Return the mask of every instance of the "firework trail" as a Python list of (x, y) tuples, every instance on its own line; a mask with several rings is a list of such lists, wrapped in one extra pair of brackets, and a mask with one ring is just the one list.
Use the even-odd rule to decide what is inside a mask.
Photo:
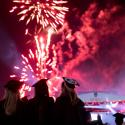
[[(29, 49), (28, 56), (26, 56), (23, 54), (21, 55), (22, 59), (23, 68), (22, 69), (18, 66), (14, 66), (14, 69), (19, 70), (20, 70), (21, 74), (20, 79), (20, 81), (30, 82), (32, 79), (32, 82), (35, 81), (39, 80), (43, 78), (50, 78), (58, 80), (59, 79), (58, 75), (57, 64), (57, 56), (56, 49), (54, 43), (52, 46), (50, 45), (51, 41), (51, 35), (53, 34), (53, 30), (51, 27), (49, 30), (48, 28), (47, 40), (44, 39), (44, 37), (36, 35), (35, 37), (34, 35), (35, 44), (36, 46), (34, 51), (31, 49)], [(53, 89), (55, 93), (56, 90), (57, 92), (57, 88), (53, 86), (52, 87), (52, 83), (49, 79), (48, 85), (50, 89), (51, 88), (49, 91), (50, 95), (53, 95)], [(12, 75), (9, 77), (13, 78), (18, 76), (17, 75)], [(23, 89), (21, 91), (23, 94), (20, 95), (24, 96)]]
[(61, 1), (53, 0), (13, 0), (13, 2), (17, 5), (13, 7), (10, 11), (10, 12), (19, 11), (17, 15), (20, 15), (21, 16), (19, 20), (19, 21), (26, 20), (26, 25), (27, 25), (33, 21), (34, 20), (36, 20), (35, 25), (35, 26), (37, 25), (41, 25), (43, 29), (49, 26), (53, 27), (56, 31), (57, 30), (57, 26), (62, 25), (63, 25), (65, 17), (65, 15), (68, 10), (68, 8), (64, 6), (67, 2), (68, 1), (64, 1), (60, 0)]

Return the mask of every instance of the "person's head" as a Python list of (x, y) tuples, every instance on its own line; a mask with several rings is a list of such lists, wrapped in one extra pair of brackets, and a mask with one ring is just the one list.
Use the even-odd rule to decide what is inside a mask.
[(4, 86), (6, 91), (5, 92), (5, 105), (4, 103), (5, 113), (9, 115), (11, 115), (14, 111), (15, 113), (17, 101), (19, 98), (19, 90), (21, 87), (22, 86), (22, 82), (21, 82), (17, 80), (9, 80), (5, 86)]
[(120, 113), (116, 113), (113, 115), (115, 118), (116, 125), (122, 125), (123, 124), (123, 120), (125, 117), (125, 115)]
[(64, 77), (63, 78), (64, 81), (62, 83), (62, 92), (74, 92), (75, 87), (80, 85), (78, 83), (76, 80), (70, 78)]
[(49, 96), (48, 86), (47, 85), (47, 80), (49, 79), (42, 79), (40, 80), (33, 85), (32, 87), (36, 88), (35, 89), (35, 97), (45, 96)]
[(99, 124), (99, 125), (103, 125), (102, 118), (101, 120), (101, 115), (99, 113), (97, 116), (97, 120)]
[(64, 77), (63, 78), (64, 81), (62, 83), (62, 91), (61, 95), (64, 95), (69, 96), (72, 104), (75, 104), (77, 99), (77, 95), (75, 91), (75, 86), (79, 86), (79, 85), (76, 80), (70, 78)]
[(19, 93), (19, 89), (20, 89), (23, 83), (17, 80), (11, 79), (13, 80), (10, 80), (6, 83), (4, 87), (6, 91), (6, 93), (10, 92), (8, 93), (18, 94)]

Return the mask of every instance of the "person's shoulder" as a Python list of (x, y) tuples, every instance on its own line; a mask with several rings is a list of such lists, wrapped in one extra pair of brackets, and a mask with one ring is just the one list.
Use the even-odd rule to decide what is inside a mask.
[(34, 98), (32, 98), (28, 100), (27, 105), (33, 105), (36, 101), (36, 99)]
[(58, 104), (62, 104), (60, 105), (66, 104), (67, 100), (68, 100), (66, 96), (59, 96), (58, 98), (57, 96), (55, 103)]
[(50, 97), (48, 98), (51, 103), (54, 103), (54, 101), (53, 97)]
[(82, 100), (78, 98), (78, 104), (82, 106), (86, 105), (85, 104)]
[(35, 98), (31, 98), (29, 101), (29, 103), (34, 103), (32, 104), (36, 103), (39, 103), (41, 100), (41, 98), (39, 98), (33, 97)]
[(64, 96), (60, 96), (56, 98), (56, 102), (59, 101), (64, 100), (66, 98)]

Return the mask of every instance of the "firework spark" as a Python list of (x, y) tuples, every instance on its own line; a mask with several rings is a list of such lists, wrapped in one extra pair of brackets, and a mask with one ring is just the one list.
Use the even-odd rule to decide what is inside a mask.
[(67, 2), (68, 1), (64, 1), (60, 0), (62, 1), (52, 0), (43, 0), (45, 1), (39, 0), (13, 0), (13, 2), (17, 5), (13, 7), (10, 11), (10, 12), (14, 12), (15, 10), (19, 9), (19, 11), (17, 15), (21, 15), (20, 19), (19, 20), (19, 21), (26, 20), (26, 25), (27, 25), (31, 22), (36, 19), (36, 24), (41, 25), (43, 29), (49, 26), (53, 27), (56, 31), (58, 25), (63, 25), (66, 12), (68, 11), (68, 8), (64, 6)]
[(20, 97), (21, 98), (22, 98), (28, 95), (26, 95), (27, 90), (29, 93), (31, 91), (31, 87), (29, 85), (23, 84), (20, 90), (19, 89)]
[[(53, 30), (52, 29), (48, 29), (47, 40), (46, 40), (41, 36), (34, 36), (35, 42), (35, 50), (31, 49), (29, 49), (28, 54), (28, 56), (26, 56), (23, 54), (21, 55), (22, 59), (23, 68), (21, 68), (18, 66), (14, 66), (15, 71), (16, 70), (19, 70), (21, 72), (20, 81), (30, 82), (31, 81), (35, 81), (39, 80), (43, 78), (50, 78), (54, 76), (56, 80), (57, 78), (58, 80), (57, 73), (58, 75), (57, 64), (57, 56), (56, 49), (54, 43), (52, 46), (50, 45), (51, 41), (51, 36), (53, 32)], [(50, 95), (53, 95), (53, 90), (56, 91), (57, 91), (57, 88), (55, 87), (51, 87), (53, 82), (49, 81), (48, 85), (50, 89), (49, 91)], [(24, 96), (24, 92), (22, 88), (21, 93), (21, 97), (23, 97)], [(13, 78), (17, 77), (17, 75), (14, 74), (9, 77)]]

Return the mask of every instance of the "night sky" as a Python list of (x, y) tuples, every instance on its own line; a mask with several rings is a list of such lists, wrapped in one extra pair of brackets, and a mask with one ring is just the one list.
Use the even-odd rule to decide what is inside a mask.
[[(78, 90), (80, 92), (97, 90), (100, 91), (117, 91), (118, 93), (125, 94), (124, 90), (125, 86), (125, 0), (68, 0), (68, 6), (70, 10), (66, 16), (65, 24), (69, 24), (64, 26), (64, 28), (57, 34), (52, 37), (52, 41), (54, 41), (56, 45), (62, 40), (62, 36), (64, 35), (64, 42), (60, 49), (64, 52), (61, 58), (63, 59), (62, 64), (59, 63), (62, 74), (67, 76), (72, 77), (77, 79), (81, 86)], [(19, 64), (20, 64), (20, 53), (26, 53), (27, 47), (26, 42), (28, 38), (24, 35), (25, 29), (25, 21), (20, 22), (18, 21), (19, 17), (14, 13), (9, 13), (9, 11), (13, 5), (11, 0), (1, 0), (0, 3), (0, 86), (2, 87), (9, 78), (9, 75), (13, 73), (13, 66)], [(67, 38), (69, 31), (71, 36)], [(65, 75), (64, 71), (68, 71)]]

